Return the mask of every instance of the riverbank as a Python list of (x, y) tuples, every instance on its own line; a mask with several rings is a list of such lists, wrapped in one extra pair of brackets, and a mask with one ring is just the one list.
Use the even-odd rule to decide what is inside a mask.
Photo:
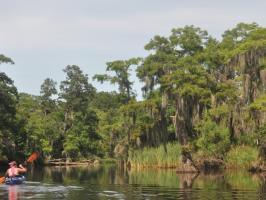
[[(166, 146), (167, 151), (165, 151), (165, 147), (162, 145), (156, 148), (144, 148), (140, 150), (130, 150), (129, 153), (128, 161), (123, 163), (124, 167), (129, 167), (135, 169), (157, 168), (164, 169), (174, 169), (178, 173), (198, 173), (204, 171), (222, 171), (228, 169), (232, 170), (239, 169), (255, 173), (262, 172), (266, 172), (266, 163), (259, 158), (259, 153), (257, 148), (249, 146), (233, 146), (222, 156), (214, 156), (201, 151), (193, 149), (188, 146), (182, 146), (176, 143), (168, 143)], [(97, 158), (73, 160), (63, 158), (58, 159), (53, 159), (41, 161), (38, 165), (51, 166), (92, 166), (103, 165), (107, 163), (115, 163), (119, 160), (108, 158), (103, 159)], [(2, 161), (1, 166), (8, 166), (8, 160)]]
[[(96, 166), (110, 164), (114, 164), (118, 161), (117, 160), (109, 158), (103, 159), (98, 158), (96, 159), (82, 159), (74, 161), (69, 160), (65, 158), (60, 158), (58, 159), (53, 159), (37, 161), (38, 162), (34, 164), (37, 166), (43, 167), (56, 166), (71, 166), (76, 167), (74, 166), (80, 167), (85, 166), (83, 167), (89, 166), (91, 167)], [(8, 160), (4, 159), (6, 160), (0, 160), (0, 168), (5, 169), (9, 168), (8, 167)], [(20, 163), (19, 161), (18, 163)]]
[(114, 159), (102, 159), (98, 158), (88, 159), (83, 159), (75, 161), (72, 161), (65, 158), (58, 158), (60, 159), (55, 159), (45, 160), (43, 163), (44, 166), (96, 166), (104, 164), (112, 163), (116, 163), (116, 160)]
[(143, 169), (146, 168), (174, 168), (179, 173), (196, 173), (202, 171), (219, 171), (227, 169), (242, 169), (246, 171), (259, 172), (266, 171), (266, 165), (259, 157), (259, 153), (257, 148), (249, 146), (233, 146), (223, 155), (215, 156), (198, 150), (198, 151), (182, 146), (178, 144), (166, 144), (167, 153), (162, 145), (157, 148), (145, 148), (141, 150), (131, 150), (129, 154), (129, 161), (131, 168)]
[(82, 165), (99, 165), (100, 163), (101, 162), (97, 159), (89, 159), (77, 161), (72, 161), (68, 160), (65, 158), (59, 158), (61, 159), (57, 159), (45, 160), (44, 162), (44, 166), (54, 166), (71, 165), (79, 166)]

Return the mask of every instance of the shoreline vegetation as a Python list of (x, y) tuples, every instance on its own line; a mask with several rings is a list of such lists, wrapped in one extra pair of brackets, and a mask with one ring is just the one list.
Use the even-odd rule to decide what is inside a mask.
[[(213, 171), (215, 172), (225, 170), (240, 170), (238, 169), (255, 172), (266, 171), (266, 168), (258, 168), (261, 162), (259, 158), (259, 153), (257, 148), (248, 146), (232, 146), (226, 155), (222, 158), (218, 158), (211, 156), (200, 154), (199, 152), (195, 152), (191, 153), (191, 160), (186, 163), (183, 162), (182, 147), (180, 144), (167, 144), (167, 154), (165, 151), (163, 146), (156, 148), (144, 148), (143, 150), (131, 151), (129, 154), (129, 162), (131, 168), (139, 169), (152, 168), (171, 169), (175, 169), (179, 173), (192, 173), (206, 171)], [(257, 168), (257, 170), (253, 169)]]
[[(145, 148), (141, 150), (130, 150), (127, 162), (124, 163), (126, 168), (140, 170), (151, 169), (169, 169), (173, 170), (177, 173), (182, 174), (190, 173), (213, 172), (213, 173), (222, 172), (226, 170), (242, 170), (254, 173), (266, 172), (266, 165), (259, 158), (259, 152), (257, 148), (248, 146), (232, 146), (224, 158), (218, 158), (202, 154), (202, 152), (190, 152), (191, 155), (190, 160), (185, 163), (183, 162), (184, 152), (183, 148), (186, 148), (177, 143), (169, 143), (166, 145), (167, 153), (163, 145), (155, 148)], [(121, 159), (109, 158), (105, 158), (79, 159), (74, 161), (64, 158), (60, 158), (58, 159), (54, 159), (46, 160), (41, 163), (42, 166), (80, 166), (95, 167), (106, 164), (121, 164)], [(8, 162), (4, 160), (0, 161), (4, 163)]]
[[(188, 173), (211, 170), (237, 169), (241, 168), (254, 172), (266, 171), (266, 28), (260, 26), (256, 23), (239, 23), (234, 27), (224, 32), (219, 40), (210, 35), (207, 31), (192, 25), (181, 27), (173, 28), (167, 36), (155, 35), (143, 48), (148, 52), (144, 58), (136, 57), (125, 60), (116, 60), (106, 63), (106, 73), (93, 75), (92, 79), (104, 84), (115, 84), (119, 90), (110, 92), (97, 91), (86, 74), (76, 65), (67, 65), (63, 70), (66, 78), (59, 83), (50, 78), (46, 78), (40, 86), (40, 95), (34, 95), (18, 92), (11, 77), (0, 71), (0, 159), (23, 161), (33, 152), (39, 152), (39, 163), (49, 160), (52, 165), (93, 165), (92, 157), (100, 160), (113, 159), (121, 160), (126, 167), (137, 168), (153, 167), (164, 168), (175, 168), (178, 173)], [(142, 84), (143, 99), (138, 101), (133, 82), (133, 73)], [(0, 54), (0, 70), (3, 64), (16, 64), (12, 59)]]

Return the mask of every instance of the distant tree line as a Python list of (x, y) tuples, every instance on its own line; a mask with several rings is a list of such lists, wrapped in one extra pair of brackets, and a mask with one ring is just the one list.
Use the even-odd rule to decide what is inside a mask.
[[(94, 86), (88, 81), (88, 77), (77, 65), (69, 65), (63, 70), (66, 77), (57, 88), (57, 83), (50, 78), (45, 79), (40, 88), (40, 95), (36, 96), (18, 92), (11, 79), (4, 73), (0, 71), (0, 154), (2, 159), (9, 159), (30, 154), (33, 150), (38, 150), (44, 158), (57, 158), (64, 157), (72, 159), (87, 158), (92, 156), (107, 157), (113, 157), (115, 145), (122, 144), (134, 149), (163, 145), (167, 153), (166, 143), (175, 141), (183, 145), (191, 145), (196, 149), (213, 156), (222, 156), (229, 150), (232, 145), (242, 145), (259, 146), (266, 150), (266, 29), (255, 23), (248, 24), (240, 23), (233, 28), (224, 32), (221, 40), (215, 39), (206, 31), (194, 26), (186, 26), (182, 28), (174, 28), (169, 36), (154, 36), (144, 47), (150, 53), (144, 58), (131, 58), (127, 60), (117, 60), (107, 63), (106, 74), (100, 74), (94, 75), (93, 79), (103, 83), (107, 82), (118, 86), (118, 92), (98, 92)], [(137, 76), (142, 83), (143, 100), (137, 101), (131, 78), (132, 69), (136, 71)], [(11, 58), (0, 54), (0, 64), (8, 63), (14, 64)]]

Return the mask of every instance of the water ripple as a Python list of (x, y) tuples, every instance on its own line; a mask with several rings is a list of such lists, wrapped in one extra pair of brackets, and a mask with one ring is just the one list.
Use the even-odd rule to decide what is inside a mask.
[(24, 183), (26, 184), (10, 186), (6, 185), (0, 185), (0, 199), (11, 199), (11, 198), (15, 200), (20, 199), (18, 200), (29, 199), (66, 199), (68, 195), (69, 192), (77, 190), (78, 191), (83, 190), (83, 188), (82, 187), (74, 186), (67, 186), (51, 184), (43, 184), (39, 182), (28, 182), (28, 181)]

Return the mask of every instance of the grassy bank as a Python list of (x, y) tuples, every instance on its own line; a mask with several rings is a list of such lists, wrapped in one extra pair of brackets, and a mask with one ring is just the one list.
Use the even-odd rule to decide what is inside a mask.
[(258, 152), (257, 148), (248, 146), (236, 146), (232, 148), (231, 148), (229, 152), (227, 154), (225, 158), (226, 166), (226, 168), (235, 169), (240, 168), (245, 169), (249, 169), (254, 162), (258, 161)]
[(174, 143), (170, 143), (166, 145), (167, 150), (167, 154), (165, 151), (163, 146), (160, 146), (156, 148), (145, 148), (141, 150), (130, 151), (129, 154), (129, 160), (131, 164), (132, 167), (143, 168), (151, 167), (168, 168), (173, 168), (179, 166), (181, 161), (181, 145)]
[[(157, 148), (145, 148), (141, 150), (131, 150), (129, 154), (129, 160), (132, 167), (137, 168), (175, 168), (181, 166), (181, 154), (182, 148), (180, 144), (172, 143), (167, 145), (167, 154), (164, 149), (162, 145)], [(244, 170), (248, 170), (255, 162), (259, 160), (258, 156), (258, 152), (257, 148), (248, 146), (234, 146), (228, 151), (222, 159), (227, 169), (238, 169), (240, 168)], [(198, 152), (194, 152), (193, 159), (199, 159)], [(208, 157), (204, 157), (205, 160), (208, 160)]]

